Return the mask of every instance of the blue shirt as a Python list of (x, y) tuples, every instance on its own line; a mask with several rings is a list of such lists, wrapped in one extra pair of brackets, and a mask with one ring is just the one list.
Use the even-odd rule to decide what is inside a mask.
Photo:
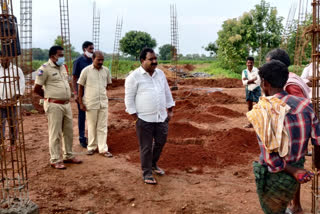
[[(86, 56), (82, 55), (76, 59), (73, 63), (73, 72), (72, 74), (78, 78), (79, 78), (81, 73), (83, 69), (89, 65), (91, 65), (93, 61), (92, 62), (92, 58), (87, 58)], [(77, 93), (78, 91), (78, 84), (77, 86)]]

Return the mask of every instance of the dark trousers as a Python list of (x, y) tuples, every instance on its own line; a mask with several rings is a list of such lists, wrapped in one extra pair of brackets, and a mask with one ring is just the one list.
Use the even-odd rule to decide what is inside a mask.
[(139, 119), (136, 123), (136, 130), (140, 148), (140, 155), (141, 165), (143, 173), (143, 176), (152, 175), (152, 166), (156, 166), (161, 154), (163, 148), (166, 142), (168, 133), (168, 118), (164, 122), (156, 123), (148, 122), (141, 120), (143, 119)]
[(80, 107), (79, 103), (77, 103), (78, 109), (78, 123), (79, 137), (79, 141), (84, 143), (86, 142), (85, 135), (85, 124), (86, 116), (86, 112), (81, 110)]

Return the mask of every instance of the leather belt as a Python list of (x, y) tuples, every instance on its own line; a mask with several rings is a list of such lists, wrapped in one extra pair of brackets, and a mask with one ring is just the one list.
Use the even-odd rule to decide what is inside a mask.
[(50, 99), (46, 98), (44, 99), (48, 102), (59, 104), (68, 104), (69, 102), (69, 100), (60, 100), (49, 98)]

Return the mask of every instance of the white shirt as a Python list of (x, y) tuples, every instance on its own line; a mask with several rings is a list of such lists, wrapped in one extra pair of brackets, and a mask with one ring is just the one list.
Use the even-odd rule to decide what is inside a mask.
[(125, 81), (125, 98), (126, 112), (132, 114), (137, 113), (138, 117), (143, 120), (147, 122), (164, 122), (167, 117), (167, 109), (175, 106), (172, 96), (165, 74), (157, 68), (151, 77), (141, 66), (129, 74)]
[[(1, 100), (10, 99), (14, 97), (16, 95), (23, 95), (25, 90), (25, 79), (22, 70), (14, 65), (10, 64), (9, 69), (4, 69), (1, 65), (0, 68), (0, 98)], [(19, 82), (19, 87), (18, 84), (18, 80)], [(10, 90), (11, 87), (11, 92)]]
[[(261, 82), (261, 80), (259, 74), (258, 75), (259, 70), (255, 67), (254, 66), (251, 72), (247, 69), (243, 70), (242, 74), (242, 81), (243, 85), (248, 86), (248, 90), (251, 91), (252, 91), (259, 86), (260, 86)], [(253, 79), (256, 78), (257, 76), (257, 80), (253, 81), (255, 82), (251, 84), (248, 84), (248, 81)], [(249, 80), (243, 80), (245, 77), (246, 79), (245, 71), (247, 71), (247, 79)]]
[[(310, 80), (308, 78), (313, 76), (313, 63), (310, 63), (310, 64), (306, 66), (303, 70), (302, 75), (301, 73), (301, 77), (306, 84), (310, 82)], [(311, 91), (310, 89), (310, 93), (309, 95), (311, 99), (312, 96), (312, 87), (310, 87)]]

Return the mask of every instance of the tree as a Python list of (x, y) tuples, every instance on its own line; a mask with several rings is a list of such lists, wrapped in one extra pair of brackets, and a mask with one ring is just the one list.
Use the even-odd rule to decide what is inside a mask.
[(206, 48), (204, 49), (210, 53), (210, 56), (213, 56), (217, 54), (218, 48), (217, 44), (215, 43), (209, 43), (208, 46), (204, 47)]
[(171, 44), (166, 44), (164, 45), (160, 47), (159, 46), (159, 50), (160, 60), (170, 60), (171, 58), (171, 51), (172, 47)]
[[(79, 52), (75, 51), (75, 47), (71, 44), (71, 58), (73, 59), (77, 58), (80, 54)], [(54, 41), (54, 45), (63, 46), (62, 37), (59, 35)]]
[(218, 58), (224, 68), (240, 73), (242, 69), (241, 68), (244, 63), (245, 59), (249, 54), (258, 56), (258, 60), (255, 60), (261, 62), (264, 58), (266, 53), (271, 49), (279, 47), (281, 40), (281, 34), (283, 30), (283, 26), (282, 23), (283, 17), (278, 17), (276, 8), (271, 6), (265, 0), (261, 0), (260, 4), (256, 5), (254, 9), (249, 12), (243, 14), (241, 17), (227, 20), (223, 23), (222, 28), (218, 33), (218, 38), (216, 42), (217, 46), (219, 47), (217, 51)]
[(152, 48), (156, 47), (156, 40), (152, 38), (151, 37), (149, 33), (138, 31), (131, 31), (126, 33), (124, 37), (120, 40), (120, 51), (121, 51), (125, 54), (127, 54), (135, 57), (136, 61), (138, 58), (141, 50), (146, 47)]

